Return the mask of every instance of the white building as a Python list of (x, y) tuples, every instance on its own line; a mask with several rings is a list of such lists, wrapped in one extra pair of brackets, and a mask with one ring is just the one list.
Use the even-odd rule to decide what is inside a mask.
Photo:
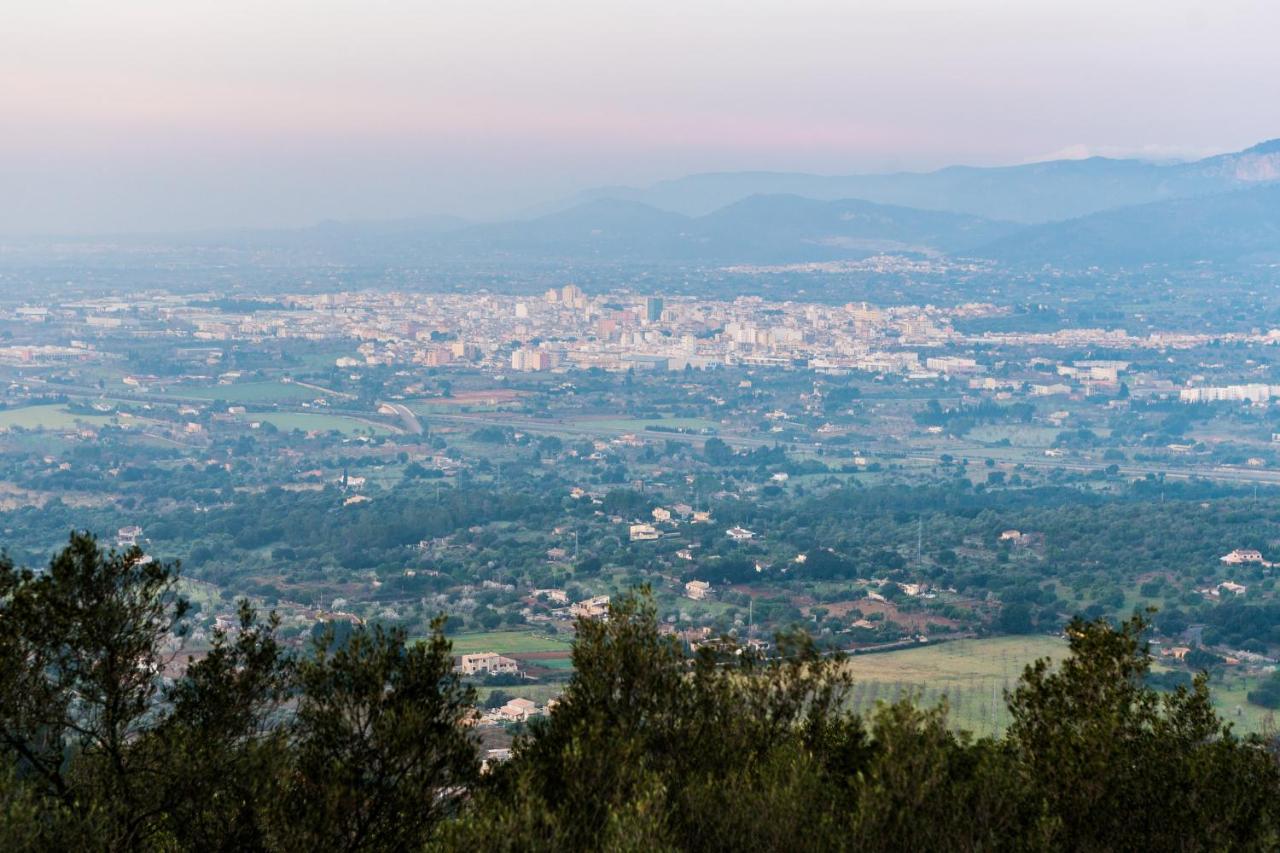
[(458, 670), (464, 675), (473, 675), (482, 672), (489, 675), (498, 674), (518, 674), (518, 661), (490, 652), (462, 655)]
[(607, 617), (610, 603), (610, 595), (601, 595), (574, 603), (570, 608), (570, 613), (574, 618), (597, 619)]
[(709, 582), (698, 580), (693, 580), (686, 583), (684, 587), (685, 591), (685, 596), (692, 600), (700, 601), (705, 599), (711, 595), (711, 586)]
[(536, 703), (524, 698), (516, 698), (509, 701), (496, 711), (497, 715), (509, 721), (517, 722), (526, 720), (538, 713)]
[(123, 548), (132, 547), (138, 544), (138, 540), (142, 537), (143, 530), (140, 526), (134, 525), (119, 528), (117, 535), (117, 546)]
[(652, 524), (644, 523), (630, 524), (629, 533), (630, 541), (648, 541), (660, 538), (660, 533)]

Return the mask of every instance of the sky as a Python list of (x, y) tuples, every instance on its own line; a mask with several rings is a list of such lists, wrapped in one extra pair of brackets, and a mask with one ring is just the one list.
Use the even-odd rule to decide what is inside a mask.
[(1280, 135), (1280, 4), (1272, 0), (778, 0), (520, 0), (5, 0), (0, 6), (0, 234), (77, 233), (300, 226), (327, 219), (376, 219), (447, 213), (477, 218), (506, 216), (593, 185), (636, 185), (702, 171), (783, 170), (837, 174), (930, 169), (956, 163), (995, 165), (1093, 154), (1179, 159), (1237, 149)]

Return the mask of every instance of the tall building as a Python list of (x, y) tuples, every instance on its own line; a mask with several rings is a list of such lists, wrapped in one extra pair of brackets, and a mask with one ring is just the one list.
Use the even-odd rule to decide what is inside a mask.
[(645, 302), (645, 315), (647, 323), (656, 323), (660, 321), (664, 305), (663, 299), (659, 297), (648, 297)]
[(563, 287), (561, 291), (561, 297), (560, 301), (565, 305), (572, 308), (583, 308), (586, 304), (586, 298), (584, 292), (575, 285), (570, 284)]

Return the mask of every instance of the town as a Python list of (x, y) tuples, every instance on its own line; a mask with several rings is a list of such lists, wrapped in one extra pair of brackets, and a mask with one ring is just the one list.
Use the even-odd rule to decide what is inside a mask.
[[(6, 383), (0, 419), (1, 524), (11, 553), (36, 565), (85, 523), (114, 545), (181, 562), (200, 625), (188, 640), (190, 653), (235, 625), (235, 602), (243, 596), (277, 612), (292, 643), (375, 620), (422, 633), (435, 615), (446, 614), (462, 675), (483, 686), (479, 720), (498, 756), (527, 719), (552, 707), (568, 674), (575, 619), (604, 617), (611, 598), (643, 584), (655, 592), (666, 630), (691, 650), (729, 634), (767, 651), (773, 630), (803, 624), (826, 646), (903, 662), (934, 647), (966, 651), (950, 694), (958, 724), (985, 731), (1004, 725), (985, 697), (1011, 683), (1024, 659), (1060, 650), (1050, 635), (1066, 613), (1122, 614), (1136, 606), (1157, 605), (1162, 675), (1171, 685), (1208, 660), (1219, 674), (1218, 698), (1243, 726), (1261, 727), (1270, 708), (1244, 699), (1273, 670), (1280, 644), (1266, 620), (1280, 602), (1270, 543), (1280, 527), (1269, 506), (1280, 477), (1280, 412), (1267, 381), (1280, 331), (1227, 325), (1219, 331), (1063, 327), (1017, 329), (1022, 305), (969, 301), (919, 306), (586, 290), (566, 283), (538, 294), (351, 291), (219, 295), (156, 291), (37, 304), (15, 300), (0, 309), (0, 372)], [(913, 683), (871, 670), (864, 705)], [(1171, 541), (1180, 525), (1196, 526), (1196, 543)], [(1065, 536), (1085, 516), (1095, 534)]]

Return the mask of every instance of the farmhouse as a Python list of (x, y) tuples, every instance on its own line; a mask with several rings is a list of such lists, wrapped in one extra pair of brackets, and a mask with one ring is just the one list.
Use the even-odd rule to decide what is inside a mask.
[(516, 698), (509, 701), (498, 709), (496, 713), (503, 718), (513, 722), (524, 721), (537, 713), (537, 705), (533, 701), (522, 698)]
[(1236, 549), (1221, 557), (1220, 561), (1227, 564), (1236, 565), (1250, 563), (1260, 564), (1268, 567), (1272, 563), (1265, 561), (1262, 555), (1259, 551), (1252, 549)]
[(711, 586), (709, 582), (700, 580), (691, 580), (684, 585), (685, 596), (693, 600), (704, 600), (711, 594)]
[(605, 594), (574, 603), (570, 608), (570, 614), (575, 618), (598, 619), (607, 617), (611, 598)]
[(474, 675), (478, 673), (483, 673), (488, 675), (501, 674), (516, 674), (518, 670), (518, 661), (490, 652), (462, 655), (458, 670), (464, 675)]
[(649, 541), (659, 539), (660, 535), (658, 531), (653, 525), (645, 523), (630, 524), (629, 533), (630, 541)]
[(143, 530), (140, 526), (134, 525), (130, 525), (119, 529), (117, 533), (117, 547), (132, 547), (137, 545), (138, 539), (142, 537)]

